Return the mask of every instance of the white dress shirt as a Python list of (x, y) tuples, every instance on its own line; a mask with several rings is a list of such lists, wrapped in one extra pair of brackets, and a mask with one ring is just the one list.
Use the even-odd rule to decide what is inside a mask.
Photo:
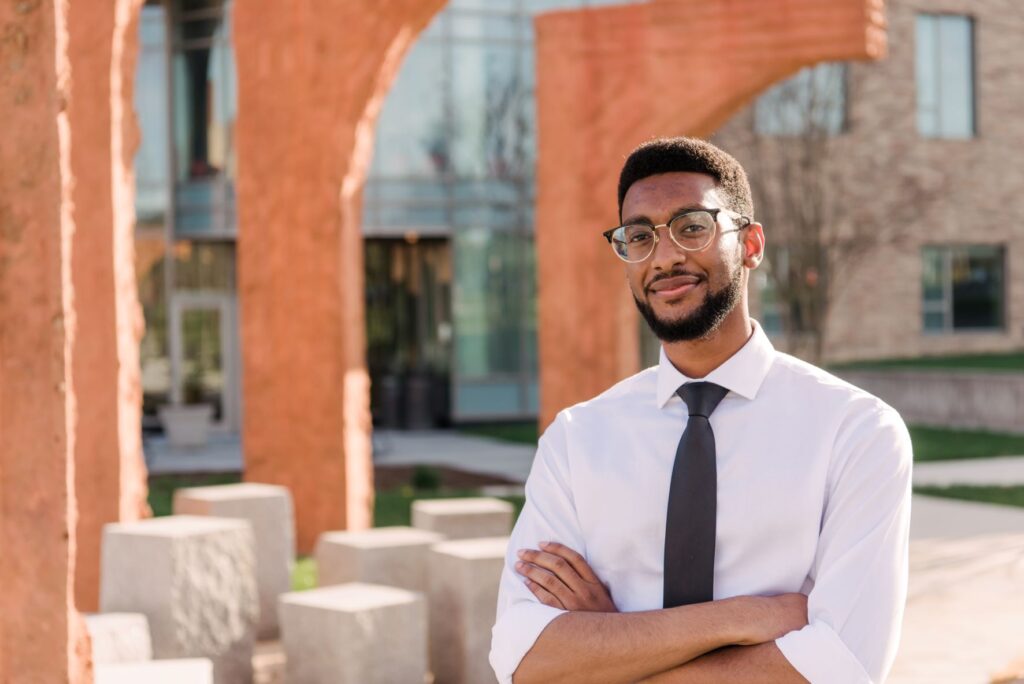
[[(775, 643), (794, 668), (813, 684), (882, 683), (895, 659), (906, 594), (912, 451), (907, 429), (897, 412), (877, 398), (813, 366), (775, 350), (757, 323), (743, 348), (703, 379), (730, 389), (710, 418), (716, 443), (718, 481), (714, 598), (799, 592), (808, 595), (809, 625), (778, 638)], [(501, 581), (490, 659), (499, 681), (509, 684), (519, 663), (548, 623), (565, 611), (540, 604), (514, 569), (518, 548), (537, 548), (540, 541), (557, 541), (579, 551), (608, 587), (620, 612), (662, 609), (664, 539), (671, 470), (688, 412), (675, 390), (690, 379), (679, 372), (661, 351), (660, 364), (628, 378), (597, 397), (562, 411), (541, 438), (526, 488), (526, 504), (512, 533)]]

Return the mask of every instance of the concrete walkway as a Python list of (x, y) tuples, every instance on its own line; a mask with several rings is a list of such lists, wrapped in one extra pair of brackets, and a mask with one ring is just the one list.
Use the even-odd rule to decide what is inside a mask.
[(975, 536), (959, 539), (930, 539), (911, 542), (909, 595), (905, 613), (900, 650), (887, 684), (985, 684), (1024, 655), (1024, 534)]
[[(526, 482), (535, 452), (535, 446), (510, 443), (466, 434), (454, 430), (412, 431), (377, 430), (373, 433), (374, 465), (410, 465), (421, 464), (445, 466), (467, 471), (498, 476), (516, 482)], [(150, 475), (181, 473), (241, 472), (243, 468), (242, 446), (239, 435), (212, 435), (207, 445), (195, 448), (172, 447), (164, 437), (147, 437), (144, 441), (144, 451)]]
[(494, 475), (517, 482), (524, 482), (529, 474), (536, 448), (532, 445), (518, 444), (465, 434), (455, 431), (395, 431), (379, 430), (374, 432), (374, 464), (383, 466), (423, 464), (443, 466), (483, 474)]
[(918, 463), (914, 465), (913, 481), (916, 486), (948, 486), (956, 484), (971, 485), (1024, 485), (1024, 456), (1002, 456), (1000, 457), (967, 459)]

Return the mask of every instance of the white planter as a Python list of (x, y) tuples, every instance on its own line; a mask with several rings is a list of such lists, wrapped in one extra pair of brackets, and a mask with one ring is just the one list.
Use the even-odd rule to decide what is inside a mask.
[(171, 446), (182, 447), (196, 447), (207, 444), (214, 406), (208, 404), (196, 405), (166, 405), (159, 407), (158, 413)]

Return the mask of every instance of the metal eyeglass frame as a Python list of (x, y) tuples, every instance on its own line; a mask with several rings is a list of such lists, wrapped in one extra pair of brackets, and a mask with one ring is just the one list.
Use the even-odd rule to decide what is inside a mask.
[[(706, 244), (698, 248), (692, 248), (681, 245), (673, 236), (669, 229), (669, 237), (676, 246), (687, 252), (696, 252), (705, 250), (715, 239), (717, 235), (740, 231), (750, 226), (753, 222), (751, 218), (724, 208), (718, 208), (693, 208), (684, 210), (672, 216), (666, 223), (654, 225), (650, 222), (638, 221), (617, 226), (602, 233), (618, 258), (627, 263), (640, 263), (649, 258), (656, 250), (659, 239), (658, 228), (667, 228), (680, 217), (690, 214), (700, 212), (709, 214), (714, 222), (714, 229)], [(614, 232), (629, 225), (644, 225), (650, 227), (654, 235), (654, 241), (650, 252), (642, 259), (631, 261), (622, 256), (615, 248), (612, 239)], [(746, 222), (741, 226), (732, 229), (724, 230), (718, 230), (718, 215), (721, 211), (735, 219), (741, 219)]]

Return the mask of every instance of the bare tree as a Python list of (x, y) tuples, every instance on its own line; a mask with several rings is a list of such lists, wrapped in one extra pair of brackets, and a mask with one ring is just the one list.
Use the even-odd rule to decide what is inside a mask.
[(829, 316), (839, 282), (877, 249), (901, 244), (906, 238), (911, 212), (939, 191), (914, 184), (914, 179), (903, 179), (909, 193), (901, 207), (886, 207), (886, 216), (872, 216), (873, 209), (856, 202), (863, 193), (848, 193), (849, 182), (869, 183), (848, 153), (850, 145), (845, 135), (848, 104), (859, 96), (863, 69), (836, 63), (809, 68), (763, 94), (738, 126), (733, 127), (727, 135), (739, 137), (735, 145), (749, 174), (758, 218), (770, 228), (771, 238), (766, 246), (767, 275), (773, 288), (779, 317), (789, 350), (819, 364), (824, 359)]

